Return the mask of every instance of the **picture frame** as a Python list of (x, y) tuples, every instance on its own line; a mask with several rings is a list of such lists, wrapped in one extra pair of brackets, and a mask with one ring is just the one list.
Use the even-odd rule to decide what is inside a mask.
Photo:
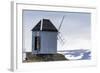
[[(61, 5), (50, 5), (36, 4), (28, 2), (24, 3), (26, 2), (17, 2), (13, 1), (15, 2), (11, 2), (11, 26), (12, 32), (11, 36), (12, 40), (11, 41), (12, 46), (11, 47), (11, 70), (14, 71), (29, 71), (47, 69), (52, 69), (72, 67), (78, 67), (95, 66), (97, 62), (96, 48), (95, 43), (95, 33), (96, 17), (96, 8), (94, 7), (77, 6), (73, 6)], [(92, 50), (91, 48), (92, 54), (91, 52), (92, 57), (91, 60), (85, 60), (69, 61), (58, 61), (52, 62), (54, 61), (48, 62), (42, 62), (28, 63), (24, 63), (22, 62), (23, 58), (22, 54), (23, 37), (22, 38), (23, 34), (23, 16), (22, 18), (23, 14), (23, 10), (32, 10), (49, 11), (64, 12), (62, 11), (67, 12), (81, 12), (79, 13), (84, 12), (91, 13), (91, 40), (92, 44), (91, 42)]]

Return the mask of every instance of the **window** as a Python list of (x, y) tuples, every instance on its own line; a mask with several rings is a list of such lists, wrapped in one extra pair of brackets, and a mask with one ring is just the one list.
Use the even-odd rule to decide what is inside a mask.
[(35, 36), (35, 46), (34, 50), (40, 51), (40, 36)]

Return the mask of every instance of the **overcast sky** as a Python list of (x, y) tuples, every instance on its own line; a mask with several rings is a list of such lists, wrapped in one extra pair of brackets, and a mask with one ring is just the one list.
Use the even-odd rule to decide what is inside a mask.
[(54, 24), (57, 29), (58, 29), (61, 22), (63, 15), (64, 17), (64, 19), (60, 30), (59, 30), (61, 34), (60, 34), (65, 43), (63, 45), (59, 40), (58, 42), (57, 49), (59, 50), (80, 49), (91, 49), (91, 34), (90, 36), (91, 32), (91, 15), (90, 13), (86, 13), (72, 12), (58, 12), (42, 11), (36, 11), (28, 10), (24, 10), (23, 13), (23, 48), (28, 51), (31, 51), (32, 47), (32, 33), (31, 29), (42, 19), (44, 18), (45, 19), (50, 19), (53, 24)]

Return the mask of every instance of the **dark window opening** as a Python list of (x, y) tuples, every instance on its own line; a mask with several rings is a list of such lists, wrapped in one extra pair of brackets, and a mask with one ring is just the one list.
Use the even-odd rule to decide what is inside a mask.
[(34, 50), (40, 51), (40, 36), (35, 36), (35, 46)]

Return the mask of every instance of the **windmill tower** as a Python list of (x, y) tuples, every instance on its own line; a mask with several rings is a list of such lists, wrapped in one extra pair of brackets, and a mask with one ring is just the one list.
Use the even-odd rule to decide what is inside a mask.
[(64, 15), (61, 21), (58, 30), (49, 19), (41, 19), (37, 24), (32, 30), (32, 53), (35, 54), (53, 54), (57, 53), (57, 39), (60, 43), (60, 44), (64, 45), (65, 42), (63, 37), (60, 31), (64, 18)]
[(43, 19), (41, 20), (40, 20), (32, 30), (32, 53), (35, 54), (53, 54), (57, 53), (57, 38), (58, 30), (57, 29), (49, 19)]

